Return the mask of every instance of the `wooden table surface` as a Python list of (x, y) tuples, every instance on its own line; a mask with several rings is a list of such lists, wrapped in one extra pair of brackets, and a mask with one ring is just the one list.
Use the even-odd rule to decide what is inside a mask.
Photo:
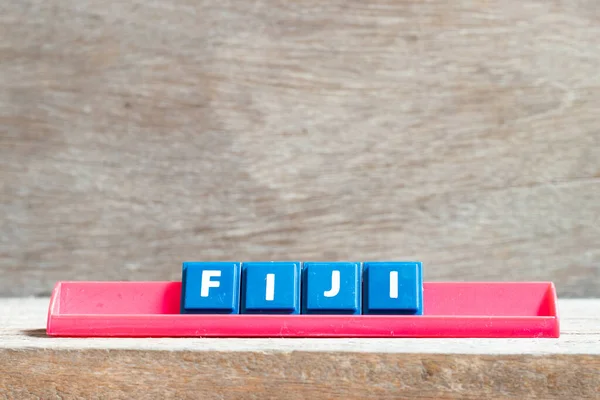
[(372, 0), (230, 1), (212, 0), (21, 0), (0, 2), (0, 296), (48, 295), (58, 280), (179, 280), (182, 260), (349, 260), (416, 259), (425, 262), (425, 280), (554, 280), (561, 297), (600, 297), (600, 9), (596, 0)]
[(301, 399), (318, 398), (368, 399), (394, 398), (427, 399), (485, 399), (504, 398), (533, 399), (600, 399), (600, 300), (558, 300), (561, 319), (561, 337), (557, 339), (212, 339), (190, 338), (132, 339), (96, 338), (50, 338), (45, 335), (45, 321), (49, 300), (29, 298), (0, 299), (0, 398), (21, 398), (62, 399), (85, 398), (113, 399), (144, 398), (178, 399), (269, 398)]

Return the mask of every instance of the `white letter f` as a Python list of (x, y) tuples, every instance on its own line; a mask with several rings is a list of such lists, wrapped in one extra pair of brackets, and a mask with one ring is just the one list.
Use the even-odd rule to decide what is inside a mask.
[(201, 297), (209, 297), (209, 288), (216, 288), (220, 287), (220, 281), (211, 281), (211, 277), (221, 277), (221, 270), (202, 270), (201, 289)]

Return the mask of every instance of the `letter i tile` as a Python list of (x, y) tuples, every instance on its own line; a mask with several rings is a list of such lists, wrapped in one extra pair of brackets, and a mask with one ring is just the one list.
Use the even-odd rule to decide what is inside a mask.
[(369, 314), (423, 315), (423, 297), (422, 264), (418, 262), (364, 262), (363, 298), (364, 296), (363, 313)]
[(244, 262), (242, 266), (241, 312), (247, 314), (300, 314), (300, 286), (301, 266), (300, 262)]
[(305, 262), (303, 266), (302, 313), (307, 314), (361, 314), (361, 292), (362, 270), (361, 264), (356, 262)]
[(239, 314), (241, 262), (184, 262), (182, 270), (182, 303), (181, 312), (191, 314)]

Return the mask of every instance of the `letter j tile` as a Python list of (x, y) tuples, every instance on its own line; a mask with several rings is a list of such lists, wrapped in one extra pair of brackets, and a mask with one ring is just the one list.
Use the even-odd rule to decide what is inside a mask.
[(302, 302), (302, 313), (307, 314), (361, 314), (361, 298), (362, 268), (361, 263), (355, 262), (306, 262), (303, 269)]

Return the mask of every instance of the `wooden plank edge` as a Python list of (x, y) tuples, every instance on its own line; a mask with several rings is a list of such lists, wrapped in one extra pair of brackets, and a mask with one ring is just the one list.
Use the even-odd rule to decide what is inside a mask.
[(600, 355), (551, 355), (543, 357), (532, 355), (463, 355), (398, 353), (274, 352), (219, 352), (115, 350), (93, 350), (67, 351), (44, 349), (30, 349), (22, 350), (2, 349), (0, 353), (0, 392), (8, 398), (73, 398), (102, 399), (155, 398), (170, 399), (277, 398), (296, 399), (319, 398), (370, 399), (405, 398), (434, 399), (491, 399), (495, 398), (592, 399), (600, 393)]

